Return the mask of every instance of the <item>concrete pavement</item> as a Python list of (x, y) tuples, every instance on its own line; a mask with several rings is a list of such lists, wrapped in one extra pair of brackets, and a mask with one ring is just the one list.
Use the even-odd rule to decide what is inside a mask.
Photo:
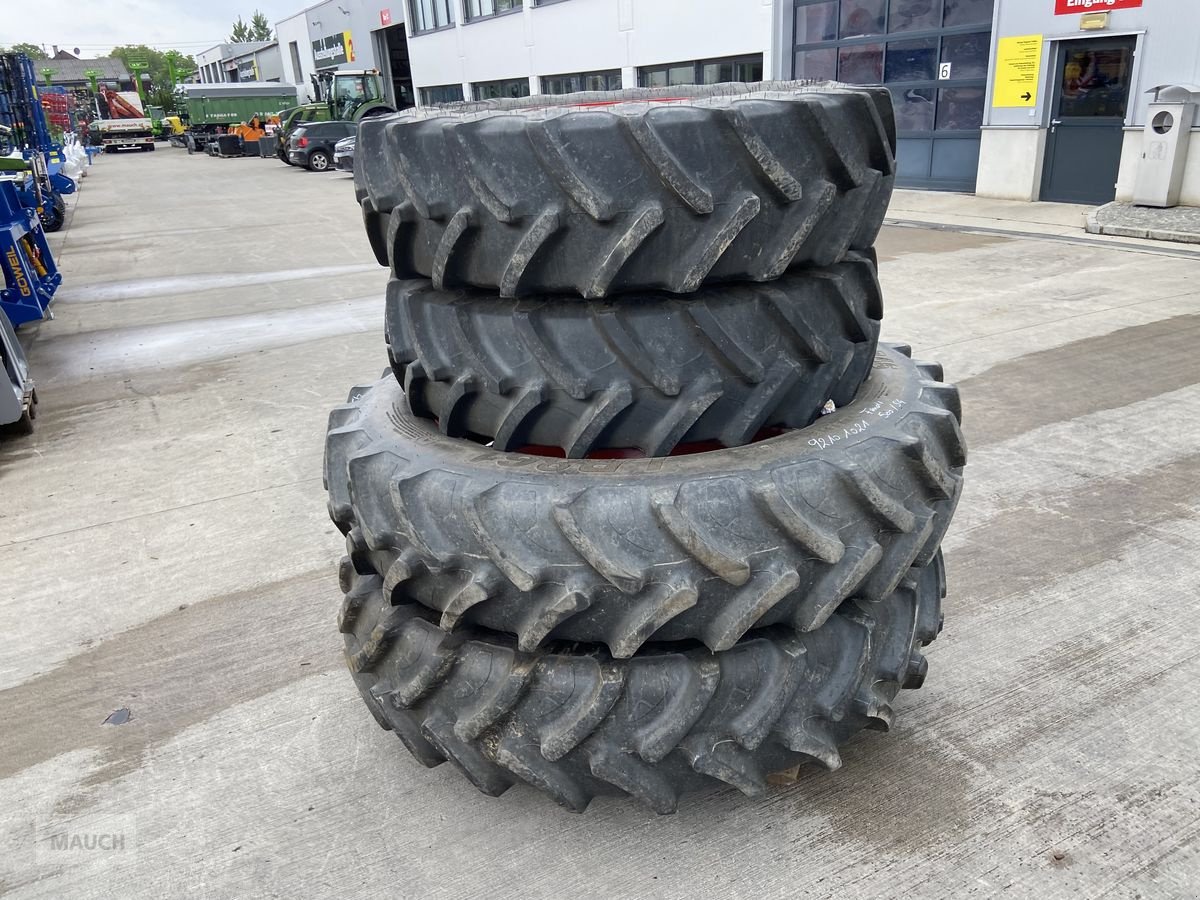
[(43, 390), (37, 434), (0, 443), (0, 893), (22, 898), (207, 896), (608, 897), (1186, 897), (1199, 881), (1200, 634), (1194, 626), (1200, 602), (1200, 257), (1106, 238), (1030, 236), (1035, 227), (1064, 230), (1073, 210), (1035, 210), (1044, 222), (1020, 222), (965, 198), (899, 196), (879, 245), (886, 300), (885, 338), (909, 342), (961, 384), (970, 452), (966, 493), (945, 547), (950, 584), (944, 633), (930, 648), (926, 687), (900, 695), (894, 731), (856, 739), (838, 772), (813, 771), (757, 800), (723, 789), (685, 799), (677, 816), (662, 819), (630, 801), (604, 798), (576, 817), (520, 785), (498, 800), (481, 796), (449, 765), (426, 771), (372, 721), (344, 670), (336, 628), (338, 535), (325, 514), (320, 464), (326, 413), (354, 383), (377, 377), (385, 363), (381, 334), (383, 270), (373, 264), (346, 176), (303, 172), (266, 160), (222, 160), (165, 150), (102, 159), (82, 185), (68, 231), (55, 240), (66, 282), (53, 321), (22, 331)]

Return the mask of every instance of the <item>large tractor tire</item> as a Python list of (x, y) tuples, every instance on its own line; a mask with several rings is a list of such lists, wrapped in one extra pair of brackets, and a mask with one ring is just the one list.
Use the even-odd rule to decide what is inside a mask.
[(817, 629), (802, 634), (783, 627), (760, 629), (715, 656), (703, 647), (647, 646), (629, 659), (614, 659), (600, 649), (566, 645), (530, 654), (501, 635), (471, 626), (452, 636), (430, 621), (427, 609), (395, 593), (389, 603), (385, 577), (344, 560), (341, 573), (346, 596), (340, 618), (349, 666), (357, 686), (379, 725), (395, 733), (418, 761), (431, 768), (449, 759), (483, 793), (497, 797), (515, 783), (529, 783), (572, 811), (582, 811), (596, 794), (627, 794), (663, 815), (674, 812), (681, 791), (731, 785), (749, 796), (765, 792), (767, 775), (816, 761), (832, 770), (842, 764), (837, 747), (866, 726), (886, 731), (893, 721), (892, 702), (901, 688), (920, 688), (928, 666), (921, 651), (939, 632), (944, 579), (940, 553), (926, 567), (906, 571), (894, 590), (878, 603), (845, 602)]
[(429, 277), (437, 287), (469, 285), (498, 292), (504, 297), (560, 292), (598, 299), (618, 292), (655, 289), (688, 294), (707, 281), (770, 281), (794, 266), (832, 265), (849, 249), (870, 249), (881, 225), (894, 182), (895, 123), (887, 89), (766, 83), (749, 85), (644, 90), (627, 99), (621, 95), (565, 95), (532, 108), (520, 103), (483, 107), (419, 109), (360, 122), (355, 178), (367, 232), (378, 259), (400, 278)]
[(485, 437), (499, 451), (531, 445), (558, 446), (571, 459), (607, 448), (637, 448), (649, 456), (663, 456), (680, 444), (715, 441), (727, 447), (746, 443), (766, 427), (797, 428), (809, 425), (830, 399), (839, 407), (852, 401), (874, 358), (882, 309), (879, 288), (870, 259), (855, 256), (833, 267), (787, 275), (772, 284), (711, 285), (685, 299), (649, 292), (627, 295), (616, 301), (563, 299), (502, 300), (485, 291), (438, 291), (427, 280), (393, 281), (388, 286), (386, 319), (391, 362), (416, 414), (435, 419), (445, 435)]
[(688, 455), (640, 459), (559, 459), (513, 453), (442, 435), (433, 422), (413, 416), (394, 377), (352, 392), (349, 403), (332, 411), (324, 461), (331, 517), (348, 537), (356, 566), (381, 573), (388, 601), (414, 600), (438, 612), (443, 630), (471, 623), (514, 635), (522, 651), (559, 639), (606, 645), (615, 658), (632, 657), (645, 642), (697, 639), (716, 652), (733, 647), (750, 628), (785, 623), (802, 632), (817, 630), (850, 597), (877, 604), (889, 596), (909, 568), (931, 562), (958, 500), (965, 457), (956, 389), (940, 382), (940, 367), (915, 364), (895, 348), (880, 348), (870, 375), (852, 402), (808, 427), (740, 447)]

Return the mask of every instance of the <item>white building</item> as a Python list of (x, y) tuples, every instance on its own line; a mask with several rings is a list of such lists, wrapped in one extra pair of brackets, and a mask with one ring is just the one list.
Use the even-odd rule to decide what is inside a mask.
[[(772, 49), (776, 0), (696, 0), (685, 7), (669, 0), (487, 0), (325, 0), (274, 24), (283, 57), (285, 78), (306, 84), (323, 67), (379, 68), (397, 105), (584, 89), (614, 89), (643, 83), (667, 84), (699, 80), (756, 80), (778, 72)], [(341, 45), (352, 47), (352, 58), (317, 56)]]
[[(991, 197), (1095, 203), (1131, 199), (1134, 177), (1140, 163), (1149, 92), (1157, 86), (1200, 84), (1200, 3), (1195, 0), (792, 0), (779, 6), (778, 39), (793, 50), (780, 75), (800, 77), (835, 77), (844, 81), (886, 84), (892, 92), (899, 126), (898, 183), (905, 186), (972, 191)], [(1193, 142), (1181, 202), (1200, 206), (1200, 142)]]
[(284, 72), (278, 42), (273, 41), (235, 42), (218, 44), (196, 55), (199, 79), (203, 83), (229, 83), (251, 81), (269, 81), (278, 82), (283, 80)]
[(524, 3), (512, 0), (411, 0), (409, 50), (414, 81), (422, 103), (507, 96), (707, 81), (758, 80), (776, 71), (772, 50), (774, 0), (697, 0), (684, 4), (662, 0), (559, 0)]
[[(303, 83), (325, 67), (379, 68), (396, 106), (544, 93), (767, 78), (835, 78), (846, 82), (885, 84), (892, 93), (899, 128), (898, 181), (902, 186), (978, 192), (989, 196), (1098, 202), (1129, 196), (1141, 152), (1149, 89), (1162, 84), (1200, 84), (1200, 0), (326, 0), (276, 24), (285, 79)], [(1184, 184), (1183, 202), (1200, 206), (1200, 147), (1197, 140)]]
[(404, 0), (324, 0), (274, 24), (281, 52), (285, 79), (307, 86), (312, 96), (312, 77), (321, 70), (332, 68), (377, 69), (382, 74), (389, 100), (396, 106), (411, 106), (414, 102), (405, 28)]

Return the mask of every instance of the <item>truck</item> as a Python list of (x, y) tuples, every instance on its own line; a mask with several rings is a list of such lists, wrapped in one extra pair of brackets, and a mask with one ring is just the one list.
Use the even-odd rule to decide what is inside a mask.
[(279, 137), (276, 153), (281, 160), (290, 164), (287, 155), (287, 139), (295, 128), (307, 122), (339, 119), (356, 122), (368, 117), (397, 111), (384, 98), (381, 75), (377, 69), (339, 69), (323, 71), (310, 77), (318, 101), (300, 105), (281, 114)]
[(92, 129), (99, 137), (101, 146), (107, 151), (122, 149), (133, 149), (152, 152), (155, 148), (155, 137), (151, 120), (143, 108), (141, 99), (137, 93), (132, 91), (117, 91), (107, 86), (100, 86), (97, 98), (100, 116), (92, 125)]
[(187, 128), (187, 137), (198, 151), (218, 135), (230, 132), (235, 127), (256, 118), (265, 123), (280, 116), (281, 112), (296, 106), (299, 100), (297, 85), (273, 82), (235, 82), (220, 83), (183, 84), (177, 90), (180, 119)]

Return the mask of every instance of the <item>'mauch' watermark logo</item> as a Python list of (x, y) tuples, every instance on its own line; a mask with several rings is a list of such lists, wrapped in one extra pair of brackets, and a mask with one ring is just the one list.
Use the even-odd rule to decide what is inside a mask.
[(50, 826), (36, 828), (35, 838), (35, 856), (37, 861), (44, 864), (64, 863), (102, 856), (127, 856), (135, 852), (137, 847), (136, 832), (132, 817), (125, 816), (107, 817), (85, 824), (74, 824), (70, 827)]
[(52, 849), (59, 852), (100, 851), (111, 852), (126, 849), (126, 836), (122, 833), (78, 834), (59, 833), (50, 835), (48, 840)]

